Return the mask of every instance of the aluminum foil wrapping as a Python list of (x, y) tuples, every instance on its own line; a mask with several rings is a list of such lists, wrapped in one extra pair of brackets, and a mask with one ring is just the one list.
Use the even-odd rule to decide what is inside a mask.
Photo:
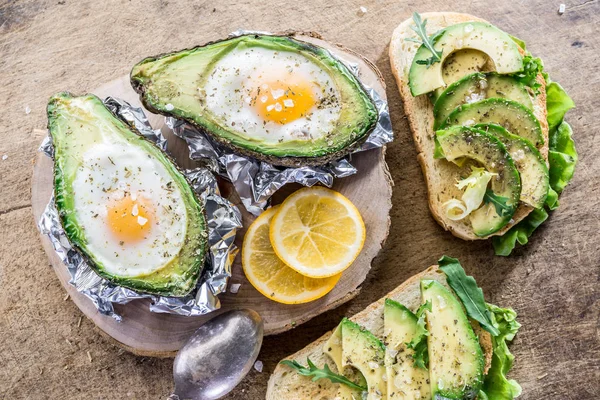
[[(231, 272), (231, 267), (238, 250), (234, 243), (237, 229), (242, 227), (241, 216), (238, 208), (220, 195), (216, 179), (212, 172), (204, 168), (184, 171), (194, 190), (204, 203), (209, 233), (208, 243), (209, 247), (202, 274), (195, 289), (187, 297), (169, 297), (145, 294), (113, 284), (97, 275), (78, 252), (71, 246), (62, 227), (53, 198), (49, 202), (39, 221), (40, 231), (49, 237), (57, 254), (65, 264), (71, 277), (70, 284), (92, 301), (100, 313), (111, 316), (120, 322), (121, 316), (115, 312), (113, 304), (124, 304), (136, 299), (146, 298), (151, 299), (150, 311), (160, 313), (169, 313), (190, 316), (206, 314), (221, 307), (217, 295), (225, 291)], [(124, 101), (109, 97), (103, 102), (111, 111), (129, 124), (135, 126), (140, 133), (163, 150), (166, 150), (166, 140), (159, 130), (153, 130), (141, 108), (135, 108)], [(53, 147), (50, 137), (46, 137), (40, 148), (48, 157), (53, 157)]]
[[(174, 134), (186, 140), (192, 160), (202, 160), (211, 170), (232, 182), (245, 208), (254, 215), (259, 215), (266, 207), (270, 198), (276, 191), (287, 183), (298, 183), (308, 187), (320, 183), (328, 187), (332, 186), (334, 178), (341, 178), (355, 174), (357, 170), (351, 163), (351, 155), (325, 165), (316, 167), (301, 167), (295, 168), (279, 167), (248, 157), (237, 155), (230, 150), (216, 143), (204, 134), (191, 125), (171, 117), (166, 117), (166, 125), (172, 129)], [(375, 128), (361, 147), (357, 149), (354, 153), (381, 147), (393, 140), (393, 134), (387, 102), (382, 95), (372, 88), (361, 82), (368, 93), (375, 102), (378, 112), (378, 120)], [(360, 77), (360, 69), (359, 65), (340, 59), (356, 76)], [(232, 37), (250, 33), (269, 34), (265, 32), (236, 31), (230, 35)]]

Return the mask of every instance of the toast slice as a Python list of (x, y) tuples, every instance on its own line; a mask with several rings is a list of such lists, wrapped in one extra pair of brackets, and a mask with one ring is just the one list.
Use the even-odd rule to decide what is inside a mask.
[[(404, 39), (418, 37), (410, 27), (413, 23), (413, 19), (407, 19), (396, 28), (392, 36), (389, 49), (391, 68), (396, 80), (418, 153), (417, 157), (422, 169), (428, 190), (429, 204), (432, 215), (444, 229), (449, 231), (454, 235), (465, 240), (475, 240), (484, 239), (488, 237), (479, 237), (474, 234), (468, 218), (458, 221), (452, 221), (446, 217), (442, 206), (448, 199), (461, 197), (463, 192), (454, 186), (458, 178), (469, 175), (468, 166), (461, 168), (443, 159), (433, 159), (435, 133), (433, 129), (434, 120), (433, 105), (426, 95), (413, 97), (408, 86), (408, 74), (415, 54), (420, 45)], [(422, 18), (427, 20), (427, 31), (428, 35), (454, 24), (472, 21), (488, 22), (479, 18), (466, 14), (445, 12), (422, 13)], [(539, 149), (547, 163), (548, 145), (548, 132), (546, 104), (545, 81), (540, 73), (537, 81), (542, 84), (539, 95), (534, 99), (534, 114), (541, 124), (545, 144)], [(490, 236), (502, 235), (509, 229), (528, 215), (534, 209), (522, 202), (517, 209), (510, 223)]]
[[(382, 298), (349, 319), (370, 330), (377, 337), (382, 338), (384, 333), (383, 317), (384, 301), (388, 298), (399, 302), (415, 312), (421, 303), (420, 282), (423, 278), (435, 280), (447, 287), (446, 275), (435, 265), (412, 277)], [(334, 384), (325, 378), (314, 382), (309, 378), (298, 374), (286, 366), (279, 364), (269, 379), (266, 397), (267, 400), (333, 400), (336, 396), (338, 384)], [(335, 364), (323, 351), (323, 345), (329, 338), (332, 332), (328, 332), (317, 340), (298, 352), (287, 357), (288, 360), (295, 360), (306, 366), (308, 357), (319, 367), (328, 364), (331, 369), (336, 372)], [(491, 364), (492, 354), (492, 343), (490, 334), (482, 329), (476, 321), (470, 321), (479, 339), (485, 358), (485, 370), (486, 374)]]

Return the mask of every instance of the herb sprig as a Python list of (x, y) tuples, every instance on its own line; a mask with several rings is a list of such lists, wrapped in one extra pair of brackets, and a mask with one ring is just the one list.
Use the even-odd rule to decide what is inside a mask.
[(415, 366), (427, 370), (429, 362), (427, 343), (427, 336), (429, 336), (429, 332), (425, 325), (425, 310), (432, 312), (432, 305), (431, 301), (428, 301), (420, 306), (416, 313), (418, 319), (417, 324), (417, 331), (411, 342), (406, 343), (406, 347), (413, 349), (414, 353), (413, 357)]
[(497, 195), (491, 190), (487, 189), (483, 199), (485, 204), (492, 203), (494, 206), (498, 215), (502, 217), (506, 215), (510, 212), (512, 207), (507, 204), (509, 198)]
[(319, 369), (308, 357), (307, 360), (308, 366), (304, 366), (293, 360), (284, 360), (279, 363), (293, 368), (300, 375), (312, 377), (312, 381), (316, 381), (320, 379), (328, 379), (333, 383), (343, 384), (353, 389), (364, 391), (368, 389), (351, 381), (342, 375), (337, 374), (330, 370), (330, 369), (326, 363), (322, 369)]
[(496, 326), (492, 315), (485, 302), (482, 289), (477, 284), (475, 280), (472, 276), (467, 276), (464, 270), (458, 260), (444, 255), (438, 262), (439, 268), (446, 274), (447, 282), (462, 302), (469, 317), (479, 322), (482, 328), (489, 332), (494, 337), (498, 336), (500, 332)]
[(413, 20), (415, 24), (409, 27), (420, 37), (420, 41), (416, 39), (412, 38), (407, 38), (404, 40), (408, 41), (423, 44), (432, 54), (432, 56), (426, 59), (416, 60), (416, 63), (420, 65), (426, 65), (427, 68), (436, 63), (441, 62), (443, 50), (437, 51), (434, 47), (432, 38), (427, 35), (426, 29), (427, 19), (423, 20), (422, 19), (419, 13), (415, 12), (413, 14)]

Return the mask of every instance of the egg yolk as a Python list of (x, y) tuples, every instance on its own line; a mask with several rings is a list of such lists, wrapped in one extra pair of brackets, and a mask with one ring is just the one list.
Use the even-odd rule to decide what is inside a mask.
[(291, 122), (307, 115), (316, 102), (311, 83), (307, 81), (275, 80), (267, 82), (262, 82), (260, 88), (256, 90), (253, 104), (258, 113), (265, 121), (269, 121), (284, 124)]
[(152, 227), (153, 217), (152, 209), (140, 198), (133, 199), (129, 194), (121, 199), (114, 202), (108, 206), (107, 213), (107, 220), (109, 228), (115, 237), (122, 242), (137, 242), (143, 240)]

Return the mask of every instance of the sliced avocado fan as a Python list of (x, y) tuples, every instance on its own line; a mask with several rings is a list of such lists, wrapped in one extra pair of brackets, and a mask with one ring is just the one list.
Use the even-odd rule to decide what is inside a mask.
[(494, 73), (476, 73), (464, 77), (460, 80), (448, 86), (435, 103), (434, 108), (434, 112), (435, 120), (434, 129), (438, 129), (455, 109), (464, 104), (472, 103), (489, 98), (502, 98), (514, 101), (519, 103), (531, 110), (533, 107), (529, 93), (524, 85), (512, 76), (501, 75)]
[(475, 399), (483, 384), (483, 379), (485, 362), (482, 350), (478, 340), (459, 300), (446, 288), (438, 282), (433, 280), (421, 280), (421, 293), (423, 302), (431, 301), (432, 308), (431, 312), (427, 312), (428, 345), (429, 361), (429, 376), (431, 387), (431, 399)]
[(463, 49), (471, 49), (483, 52), (493, 61), (496, 73), (505, 74), (513, 73), (523, 70), (523, 58), (516, 43), (504, 32), (490, 24), (481, 22), (466, 22), (450, 26), (432, 35), (433, 47), (437, 52), (441, 52), (440, 60), (432, 64), (425, 61), (434, 55), (425, 45), (421, 45), (415, 55), (409, 73), (409, 85), (412, 95), (416, 96), (430, 92), (446, 85), (442, 72), (445, 59), (455, 51)]
[(498, 138), (481, 130), (463, 126), (454, 126), (444, 130), (436, 131), (436, 141), (443, 153), (443, 157), (450, 162), (457, 162), (466, 158), (472, 159), (484, 167), (487, 171), (497, 174), (491, 180), (491, 191), (488, 189), (487, 198), (482, 206), (470, 214), (470, 218), (474, 233), (481, 238), (496, 232), (506, 225), (511, 219), (518, 206), (521, 192), (521, 183), (518, 171), (506, 148)]
[[(184, 120), (207, 134), (213, 140), (235, 152), (280, 166), (322, 165), (344, 156), (361, 145), (376, 125), (378, 114), (375, 103), (355, 76), (345, 65), (324, 48), (287, 36), (252, 34), (228, 39), (189, 49), (144, 59), (132, 68), (131, 83), (147, 109), (154, 112)], [(244, 113), (258, 115), (252, 107), (259, 108), (261, 101), (272, 94), (274, 99), (283, 99), (290, 94), (308, 104), (302, 115), (296, 115), (305, 123), (294, 125), (299, 119), (290, 122), (283, 120), (274, 121), (261, 114), (249, 129), (241, 123), (230, 122), (228, 118), (237, 115), (244, 121), (251, 121)], [(256, 77), (252, 72), (240, 76), (234, 74), (215, 91), (207, 90), (207, 84), (214, 77), (243, 68), (246, 61), (260, 55), (264, 58)], [(312, 101), (309, 94), (295, 95), (299, 91), (288, 81), (301, 77), (303, 82), (317, 82), (320, 92)], [(334, 103), (338, 111), (324, 117), (328, 124), (309, 125), (319, 109), (328, 109)], [(267, 106), (268, 113), (274, 113), (298, 107), (299, 101), (289, 99), (277, 103), (274, 111)], [(287, 86), (275, 91), (268, 88), (264, 80), (275, 79)], [(269, 67), (274, 60), (293, 60), (281, 70)], [(326, 82), (318, 82), (311, 74), (315, 71), (325, 72)], [(213, 103), (220, 95), (227, 104), (218, 109)], [(292, 127), (285, 134), (277, 135), (282, 126)], [(335, 89), (326, 90), (325, 83)], [(286, 78), (277, 78), (283, 72)], [(255, 87), (251, 92), (247, 87)]]
[(457, 125), (474, 125), (480, 123), (488, 123), (500, 125), (513, 134), (521, 137), (527, 140), (539, 148), (544, 142), (541, 125), (530, 109), (526, 108), (523, 104), (511, 100), (496, 98), (489, 98), (484, 100), (462, 105), (453, 110), (443, 124), (438, 129), (444, 129), (450, 126)]
[[(202, 270), (207, 246), (207, 227), (203, 207), (184, 176), (167, 156), (161, 150), (116, 116), (95, 95), (74, 96), (68, 93), (59, 93), (50, 98), (47, 108), (48, 126), (54, 147), (54, 183), (55, 203), (67, 237), (76, 250), (80, 252), (97, 274), (115, 284), (141, 292), (170, 296), (184, 296), (194, 288)], [(129, 231), (151, 223), (149, 216), (130, 223), (131, 216), (138, 216), (138, 207), (131, 208), (131, 201), (126, 210), (122, 208), (111, 211), (130, 219), (115, 222), (119, 225), (116, 229), (109, 213), (111, 199), (122, 199), (124, 195), (135, 201), (133, 193), (119, 186), (123, 177), (141, 177), (134, 184), (143, 189), (149, 180), (142, 181), (144, 168), (149, 162), (159, 176), (151, 176), (155, 182), (165, 182), (163, 190), (173, 195), (159, 203), (152, 197), (153, 206), (178, 208), (185, 211), (177, 214), (169, 214), (178, 219), (177, 240), (160, 234), (154, 242), (141, 237), (127, 243), (110, 235), (118, 229)], [(124, 168), (106, 152), (113, 149), (123, 149)], [(153, 214), (154, 223), (149, 232), (161, 223), (169, 227), (169, 222), (159, 217), (161, 211), (155, 209)], [(163, 249), (169, 241), (182, 244), (171, 254), (162, 254)], [(131, 153), (143, 161), (134, 170), (128, 169)], [(159, 257), (141, 259), (142, 253), (148, 249), (161, 252)], [(125, 260), (139, 255), (141, 261), (130, 262)], [(150, 270), (145, 262), (155, 262), (154, 267)], [(112, 175), (117, 167), (119, 175)], [(89, 197), (81, 197), (87, 190)], [(90, 152), (94, 152), (94, 158), (89, 157)], [(162, 256), (167, 260), (161, 265)], [(105, 166), (112, 168), (109, 174)], [(97, 177), (92, 183), (92, 175)]]
[(549, 172), (545, 161), (538, 150), (528, 141), (518, 136), (512, 134), (502, 127), (495, 124), (475, 124), (473, 128), (482, 130), (493, 135), (503, 143), (510, 155), (520, 175), (522, 188), (520, 198), (521, 201), (535, 208), (542, 208), (547, 198), (549, 187)]

